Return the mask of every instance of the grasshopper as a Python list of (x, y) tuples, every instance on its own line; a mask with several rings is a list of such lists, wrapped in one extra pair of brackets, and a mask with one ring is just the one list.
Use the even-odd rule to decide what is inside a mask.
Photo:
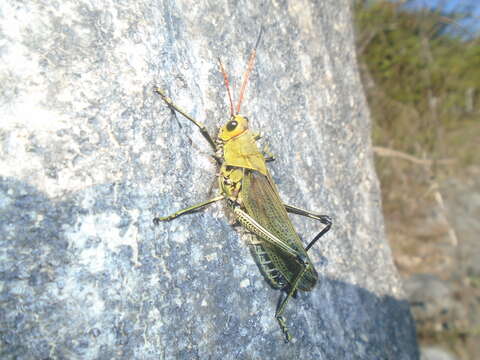
[[(291, 297), (295, 297), (298, 290), (311, 291), (318, 279), (318, 275), (307, 253), (314, 243), (330, 229), (332, 222), (329, 216), (315, 214), (297, 207), (285, 204), (281, 200), (276, 186), (265, 163), (274, 160), (267, 151), (260, 151), (256, 141), (262, 136), (249, 130), (249, 119), (239, 114), (249, 75), (252, 71), (258, 45), (260, 41), (262, 31), (261, 30), (251, 54), (244, 74), (238, 102), (235, 111), (229, 85), (228, 76), (220, 59), (218, 59), (228, 95), (230, 106), (230, 118), (220, 129), (215, 142), (203, 124), (197, 121), (179, 107), (159, 88), (154, 89), (174, 113), (179, 113), (199, 128), (201, 132), (215, 152), (213, 156), (220, 168), (218, 179), (220, 194), (210, 199), (164, 217), (155, 217), (153, 221), (156, 226), (162, 221), (170, 221), (180, 216), (194, 212), (207, 205), (225, 199), (228, 207), (232, 211), (236, 220), (255, 236), (249, 245), (255, 261), (267, 281), (273, 288), (285, 291), (286, 295), (277, 307), (275, 316), (287, 342), (292, 339), (283, 315), (287, 304)], [(305, 249), (289, 218), (287, 212), (305, 216), (320, 221), (324, 226)]]

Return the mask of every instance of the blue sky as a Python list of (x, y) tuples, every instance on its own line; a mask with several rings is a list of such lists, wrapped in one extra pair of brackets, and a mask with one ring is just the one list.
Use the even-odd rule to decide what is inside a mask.
[(476, 0), (413, 0), (412, 2), (417, 4), (421, 6), (421, 5), (431, 7), (435, 7), (446, 8), (447, 10), (451, 10), (456, 8), (460, 8), (471, 7), (477, 10), (476, 11), (477, 15), (480, 15), (480, 1)]
[(408, 3), (413, 3), (413, 7), (427, 7), (437, 9), (443, 9), (449, 11), (456, 10), (462, 12), (468, 10), (471, 15), (471, 19), (459, 23), (470, 31), (475, 32), (480, 32), (480, 0), (413, 0)]

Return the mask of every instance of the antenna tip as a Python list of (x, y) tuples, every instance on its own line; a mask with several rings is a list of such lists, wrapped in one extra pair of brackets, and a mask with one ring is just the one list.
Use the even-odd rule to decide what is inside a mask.
[(263, 25), (261, 25), (260, 28), (256, 43), (255, 44), (254, 49), (256, 50), (260, 42), (263, 31)]

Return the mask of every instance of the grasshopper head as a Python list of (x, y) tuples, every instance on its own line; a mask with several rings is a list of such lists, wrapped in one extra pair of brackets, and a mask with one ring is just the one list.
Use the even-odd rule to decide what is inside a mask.
[(230, 119), (225, 125), (221, 127), (218, 137), (223, 141), (227, 141), (245, 132), (248, 128), (248, 120), (246, 117), (236, 114), (238, 115), (233, 115)]

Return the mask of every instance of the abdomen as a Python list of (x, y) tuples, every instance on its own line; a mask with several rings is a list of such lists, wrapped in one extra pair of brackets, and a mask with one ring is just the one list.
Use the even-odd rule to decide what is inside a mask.
[[(306, 256), (309, 262), (308, 256), (304, 249), (300, 239), (293, 226), (272, 180), (256, 171), (245, 170), (241, 191), (244, 210), (264, 228), (295, 250)], [(283, 288), (292, 283), (298, 274), (303, 270), (303, 266), (294, 259), (292, 255), (285, 252), (271, 243), (264, 240), (257, 236), (258, 241), (254, 243), (252, 253), (262, 273), (270, 284), (275, 288)], [(299, 289), (305, 291), (311, 290), (315, 286), (318, 276), (312, 264), (305, 273), (298, 285)]]

